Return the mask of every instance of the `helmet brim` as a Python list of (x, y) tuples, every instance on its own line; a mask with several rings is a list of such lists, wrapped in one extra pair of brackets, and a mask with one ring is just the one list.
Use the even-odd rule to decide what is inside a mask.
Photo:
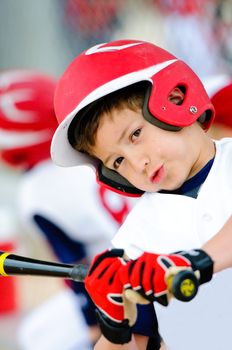
[(83, 154), (74, 149), (69, 142), (68, 137), (68, 130), (71, 123), (74, 117), (73, 115), (70, 115), (61, 123), (55, 132), (51, 144), (51, 157), (54, 163), (59, 166), (65, 167), (69, 167), (83, 165), (87, 165), (96, 168), (97, 164), (97, 161), (85, 154)]

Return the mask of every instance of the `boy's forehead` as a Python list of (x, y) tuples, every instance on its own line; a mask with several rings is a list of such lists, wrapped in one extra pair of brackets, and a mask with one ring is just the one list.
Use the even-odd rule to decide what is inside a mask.
[(126, 108), (121, 108), (123, 109), (114, 109), (109, 113), (105, 113), (103, 114), (98, 127), (96, 135), (96, 140), (100, 140), (101, 139), (103, 143), (110, 138), (114, 141), (114, 139), (119, 141), (119, 139), (128, 129), (131, 123), (129, 122), (131, 121), (130, 114), (134, 112)]
[(94, 152), (101, 154), (101, 158), (107, 159), (112, 152), (116, 152), (122, 140), (124, 140), (128, 134), (138, 126), (138, 122), (145, 121), (142, 115), (142, 111), (134, 111), (128, 108), (123, 108), (118, 110), (114, 109), (110, 114), (105, 113), (102, 117), (101, 121), (98, 128), (95, 141)]

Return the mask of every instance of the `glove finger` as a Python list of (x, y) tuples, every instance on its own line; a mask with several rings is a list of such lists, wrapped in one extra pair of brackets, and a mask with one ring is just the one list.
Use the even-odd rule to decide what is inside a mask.
[(131, 280), (133, 280), (133, 278), (132, 276), (134, 272), (133, 271), (136, 263), (137, 265), (137, 260), (132, 260), (128, 262), (127, 261), (126, 265), (122, 265), (120, 269), (119, 268), (119, 273), (120, 279), (123, 285), (124, 289), (131, 289), (132, 287)]
[(119, 280), (118, 271), (121, 265), (120, 260), (118, 259), (112, 263), (112, 259), (107, 259), (109, 264), (104, 261), (103, 260), (101, 264), (107, 268), (103, 269), (100, 276), (91, 283), (91, 281), (94, 277), (94, 273), (90, 278), (90, 282), (86, 281), (86, 288), (91, 297), (95, 304), (107, 317), (116, 322), (122, 322), (124, 318), (124, 311), (122, 294), (123, 290), (123, 286), (120, 279)]
[(120, 293), (118, 292), (122, 292), (123, 286), (120, 279), (118, 273), (119, 268), (120, 270), (121, 263), (119, 259), (114, 260), (112, 263), (112, 259), (107, 258), (101, 262), (100, 266), (98, 266), (91, 276), (87, 276), (85, 280), (85, 286), (90, 295), (94, 293), (101, 293), (105, 294), (106, 292), (109, 288), (115, 292)]
[[(114, 261), (110, 263), (110, 264), (104, 272), (103, 270), (104, 275), (102, 275), (106, 284), (109, 286), (110, 290), (120, 292), (122, 293), (123, 289), (123, 285), (120, 278), (119, 271), (122, 265), (121, 261), (118, 259)], [(99, 281), (101, 280), (101, 276), (100, 276)]]
[(173, 261), (168, 257), (164, 255), (161, 255), (157, 257), (157, 265), (156, 272), (153, 277), (152, 282), (155, 292), (155, 297), (157, 298), (168, 293), (166, 279), (165, 280), (166, 274), (167, 272), (170, 267), (174, 265)]
[(100, 254), (96, 255), (90, 267), (88, 274), (88, 276), (91, 276), (94, 271), (101, 263), (104, 259), (108, 259), (118, 257), (122, 257), (124, 253), (124, 250), (122, 249), (113, 249), (111, 250), (107, 250)]
[(130, 261), (125, 264), (122, 265), (119, 270), (119, 277), (121, 281), (124, 288), (125, 289), (131, 288), (130, 281), (130, 279), (129, 274), (131, 266), (133, 263), (133, 261)]
[(142, 288), (146, 296), (149, 297), (149, 300), (154, 300), (155, 288), (156, 287), (153, 282), (156, 271), (155, 266), (155, 260), (152, 256), (151, 259), (147, 260), (144, 266), (144, 268), (142, 274)]
[(85, 282), (91, 281), (92, 282), (93, 282), (103, 277), (105, 272), (109, 268), (112, 262), (110, 259), (104, 259), (99, 265), (95, 265), (95, 269), (93, 270), (92, 270), (91, 274), (88, 274), (85, 280)]
[[(113, 261), (105, 272), (103, 278), (104, 282), (101, 287), (96, 287), (100, 290), (100, 294), (102, 297), (102, 301), (101, 305), (104, 305), (104, 310), (102, 310), (110, 319), (117, 322), (121, 322), (124, 318), (124, 312), (123, 295), (122, 297), (123, 291), (123, 285), (119, 277), (119, 270), (122, 264), (120, 260), (116, 259), (117, 260)], [(99, 284), (101, 284), (101, 277), (99, 280)]]
[(137, 291), (141, 290), (142, 286), (141, 283), (142, 279), (142, 275), (144, 267), (144, 262), (142, 259), (138, 259), (128, 263), (128, 273), (129, 281), (128, 281), (132, 289), (136, 290)]

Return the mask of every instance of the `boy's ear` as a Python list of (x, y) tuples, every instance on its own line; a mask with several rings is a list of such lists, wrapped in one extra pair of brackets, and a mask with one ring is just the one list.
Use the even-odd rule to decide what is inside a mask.
[(184, 99), (185, 94), (184, 93), (179, 87), (175, 87), (170, 93), (168, 97), (168, 100), (172, 103), (177, 105), (181, 105)]

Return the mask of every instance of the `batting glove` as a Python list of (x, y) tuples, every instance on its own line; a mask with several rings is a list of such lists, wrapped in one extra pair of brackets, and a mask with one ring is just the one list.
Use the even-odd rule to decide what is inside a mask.
[(85, 286), (89, 294), (97, 308), (97, 318), (102, 333), (111, 343), (120, 344), (128, 343), (131, 339), (131, 328), (129, 323), (129, 319), (125, 318), (124, 310), (123, 295), (124, 288), (119, 276), (118, 271), (124, 263), (122, 258), (124, 251), (121, 249), (112, 249), (99, 254), (94, 258), (87, 276), (85, 280)]
[[(211, 280), (213, 273), (213, 260), (202, 250), (197, 249), (195, 250), (178, 252), (169, 255), (161, 254), (161, 255), (149, 253), (145, 253), (136, 260), (128, 262), (126, 266), (123, 266), (120, 270), (120, 277), (123, 284), (126, 289), (131, 289), (139, 293), (146, 299), (150, 301), (156, 301), (165, 306), (167, 306), (170, 298), (170, 293), (169, 276), (174, 275), (181, 271), (189, 271), (193, 276), (196, 289), (194, 295), (192, 290), (189, 298), (182, 295), (174, 294), (179, 300), (188, 301), (196, 294), (199, 284), (205, 283)], [(191, 271), (197, 271), (197, 277)]]

